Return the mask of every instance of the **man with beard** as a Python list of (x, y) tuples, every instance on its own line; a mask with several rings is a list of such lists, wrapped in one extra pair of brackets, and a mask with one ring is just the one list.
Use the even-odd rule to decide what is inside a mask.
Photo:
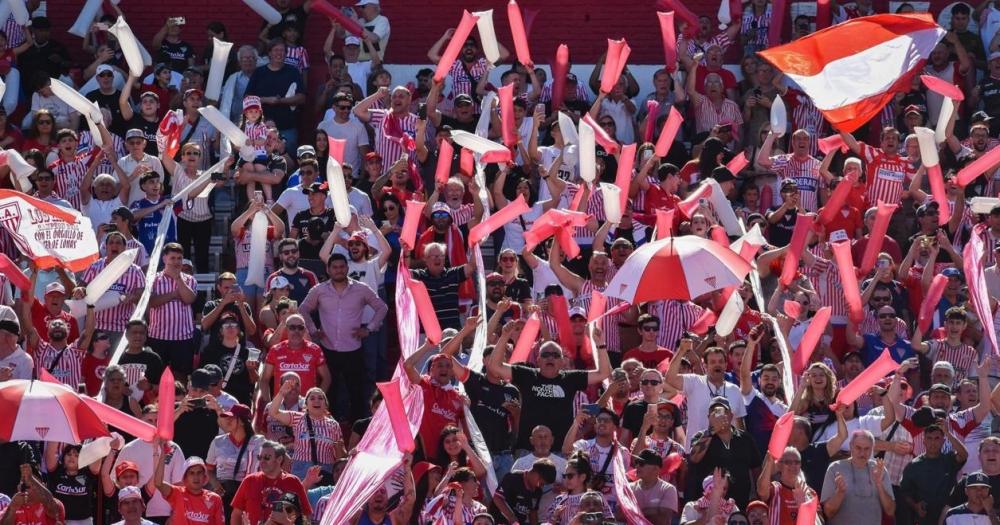
[(897, 329), (898, 319), (895, 309), (889, 305), (884, 305), (877, 310), (878, 322), (878, 333), (861, 334), (852, 320), (848, 319), (848, 326), (845, 334), (848, 345), (860, 351), (864, 362), (869, 365), (874, 362), (884, 350), (888, 349), (897, 363), (901, 363), (905, 360), (915, 356), (914, 350), (916, 346), (898, 336)]
[(299, 267), (299, 245), (295, 239), (287, 238), (279, 241), (278, 246), (279, 258), (282, 264), (280, 268), (271, 274), (266, 281), (266, 285), (269, 290), (272, 280), (280, 275), (286, 278), (290, 285), (289, 297), (301, 304), (310, 290), (318, 284), (318, 279), (312, 271)]
[[(953, 508), (968, 502), (972, 499), (969, 495), (967, 488), (971, 480), (975, 480), (974, 476), (978, 474), (985, 474), (987, 483), (993, 491), (1000, 490), (1000, 437), (990, 436), (982, 440), (978, 447), (978, 455), (982, 470), (961, 478), (951, 492), (949, 504)], [(993, 502), (993, 511), (1000, 511), (1000, 498)]]
[(438, 108), (438, 101), (444, 85), (444, 80), (434, 83), (428, 96), (426, 109), (428, 118), (437, 130), (445, 124), (453, 129), (474, 133), (478, 120), (476, 114), (478, 109), (471, 95), (467, 94), (460, 94), (455, 97), (452, 115), (445, 115)]
[(781, 384), (781, 373), (777, 366), (771, 363), (762, 365), (758, 380), (759, 389), (754, 388), (751, 377), (751, 366), (761, 338), (766, 330), (762, 324), (751, 329), (747, 342), (747, 347), (740, 362), (739, 375), (740, 391), (746, 411), (746, 427), (757, 445), (759, 451), (763, 452), (777, 419), (787, 411), (787, 406), (777, 394)]
[(685, 497), (693, 499), (700, 498), (703, 492), (703, 485), (696, 482), (717, 469), (724, 469), (730, 473), (732, 477), (728, 493), (740, 507), (745, 507), (751, 498), (752, 471), (760, 467), (762, 459), (752, 438), (734, 425), (734, 415), (726, 398), (720, 396), (712, 399), (708, 405), (707, 426), (692, 436), (689, 460), (691, 465)]
[[(349, 420), (355, 420), (367, 416), (368, 404), (364, 398), (366, 376), (357, 372), (365, 369), (362, 340), (379, 330), (388, 310), (386, 305), (367, 284), (348, 278), (348, 265), (346, 257), (340, 254), (332, 254), (327, 265), (328, 281), (311, 289), (299, 308), (313, 341), (321, 345), (330, 371), (336, 377), (342, 377), (347, 387), (350, 404)], [(374, 309), (374, 315), (368, 323), (361, 322), (365, 305)], [(312, 312), (318, 312), (319, 326), (312, 319)], [(339, 389), (335, 387), (332, 392), (337, 393)]]
[(746, 416), (746, 408), (741, 394), (740, 387), (725, 380), (725, 373), (727, 369), (726, 351), (718, 347), (710, 347), (704, 351), (703, 358), (706, 374), (680, 374), (681, 362), (688, 352), (693, 350), (694, 342), (688, 338), (683, 338), (678, 346), (677, 352), (671, 360), (666, 376), (666, 382), (672, 388), (683, 391), (687, 397), (688, 411), (687, 442), (683, 444), (690, 450), (693, 435), (708, 428), (709, 405), (712, 398), (723, 397), (728, 401), (728, 409), (736, 419), (735, 423), (739, 428), (743, 429), (742, 417)]
[(881, 132), (880, 147), (876, 148), (857, 140), (850, 134), (841, 132), (841, 138), (852, 152), (862, 158), (866, 165), (864, 171), (868, 175), (866, 201), (870, 207), (882, 201), (888, 204), (900, 204), (901, 200), (909, 197), (908, 185), (916, 170), (906, 159), (899, 154), (900, 132), (892, 127), (886, 127)]
[[(987, 115), (996, 115), (1000, 114), (1000, 51), (992, 51), (989, 55), (987, 71), (989, 75), (982, 79), (972, 92), (969, 102), (970, 106), (974, 108), (979, 107), (979, 102), (983, 102), (983, 107)], [(990, 119), (990, 133), (987, 135), (994, 135), (996, 131), (995, 123), (997, 119)]]
[[(506, 297), (506, 285), (503, 275), (493, 272), (485, 277), (486, 289), (486, 314), (485, 318), (489, 321), (493, 320), (494, 315), (497, 311), (501, 311), (501, 316), (498, 320), (497, 328), (502, 325), (511, 320), (516, 320), (521, 318), (521, 306), (517, 303), (512, 301)], [(474, 305), (470, 314), (474, 316), (479, 314), (479, 310), (478, 305)], [(495, 330), (490, 330), (489, 333), (495, 333)]]
[(24, 302), (23, 313), (25, 321), (28, 347), (33, 349), (36, 368), (46, 370), (62, 383), (74, 389), (83, 381), (81, 365), (89, 347), (95, 324), (95, 307), (88, 304), (84, 331), (79, 338), (72, 342), (68, 342), (69, 326), (65, 321), (59, 318), (50, 320), (47, 329), (48, 341), (41, 339), (31, 320), (31, 309), (28, 302)]
[(289, 237), (298, 238), (303, 233), (312, 218), (322, 218), (326, 224), (325, 233), (333, 229), (336, 219), (333, 209), (330, 205), (328, 184), (315, 182), (301, 190), (307, 197), (308, 207), (288, 218), (288, 225), (290, 229)]
[(506, 323), (503, 328), (495, 349), (484, 363), (488, 373), (512, 384), (521, 392), (521, 411), (516, 448), (522, 450), (533, 450), (530, 440), (532, 430), (539, 425), (544, 425), (551, 429), (554, 439), (562, 443), (573, 422), (574, 405), (577, 393), (591, 386), (602, 382), (610, 376), (611, 369), (603, 333), (599, 328), (594, 331), (595, 363), (594, 368), (589, 370), (564, 369), (564, 357), (563, 350), (558, 343), (552, 341), (544, 342), (538, 349), (537, 368), (519, 364), (507, 364), (504, 359), (504, 350), (514, 331), (523, 325), (523, 320)]

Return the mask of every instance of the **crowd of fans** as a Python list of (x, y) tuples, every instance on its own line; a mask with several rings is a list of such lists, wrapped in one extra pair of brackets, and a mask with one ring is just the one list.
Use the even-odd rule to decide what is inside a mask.
[[(949, 208), (932, 198), (913, 128), (938, 125), (944, 99), (915, 79), (867, 125), (824, 154), (819, 139), (834, 134), (808, 96), (759, 56), (776, 16), (768, 0), (751, 0), (728, 28), (702, 16), (696, 29), (677, 25), (679, 68), (659, 69), (645, 86), (626, 67), (611, 91), (601, 92), (602, 56), (586, 81), (570, 72), (557, 108), (549, 70), (517, 63), (502, 44), (498, 65), (486, 61), (478, 38), (469, 37), (444, 82), (424, 68), (413, 78), (393, 78), (383, 62), (391, 30), (377, 0), (360, 0), (352, 12), (365, 31), (354, 36), (333, 22), (322, 50), (302, 46), (311, 5), (275, 0), (282, 23), (262, 26), (257, 42), (235, 42), (218, 101), (204, 97), (212, 47), (200, 52), (184, 39), (184, 18), (169, 18), (148, 45), (155, 64), (143, 79), (132, 76), (104, 15), (83, 40), (94, 62), (78, 65), (42, 15), (23, 28), (10, 17), (0, 33), (0, 74), (20, 70), (20, 102), (0, 112), (0, 147), (16, 150), (35, 168), (28, 188), (3, 166), (1, 184), (90, 217), (102, 255), (87, 271), (39, 270), (2, 229), (0, 249), (29, 273), (32, 295), (20, 294), (0, 276), (0, 381), (37, 378), (41, 370), (129, 415), (157, 424), (157, 384), (168, 365), (178, 382), (173, 441), (146, 442), (120, 432), (106, 458), (80, 466), (80, 445), (26, 442), (0, 444), (0, 524), (291, 525), (317, 523), (382, 399), (374, 385), (400, 371), (424, 391), (424, 412), (415, 450), (352, 520), (359, 524), (589, 524), (625, 521), (614, 485), (630, 484), (639, 509), (652, 524), (792, 524), (802, 507), (818, 499), (818, 521), (833, 524), (944, 524), (1000, 523), (1000, 371), (986, 332), (1000, 325), (1000, 315), (981, 320), (970, 305), (962, 250), (973, 235), (985, 241), (985, 282), (994, 312), (1000, 292), (1000, 200), (973, 207), (972, 198), (998, 196), (1000, 175), (994, 168), (964, 187), (957, 184), (956, 170), (1000, 145), (1000, 6), (995, 0), (946, 7), (947, 31), (921, 72), (955, 84), (966, 94), (944, 128), (941, 156)], [(764, 292), (755, 298), (749, 279), (738, 291), (747, 305), (730, 335), (717, 334), (706, 312), (720, 313), (723, 293), (630, 305), (587, 326), (594, 292), (602, 292), (633, 250), (656, 237), (657, 211), (674, 209), (672, 234), (719, 239), (719, 211), (707, 200), (685, 214), (678, 203), (707, 178), (716, 180), (739, 219), (766, 239), (754, 266)], [(604, 189), (580, 180), (580, 152), (558, 123), (560, 111), (575, 122), (587, 114), (618, 144), (638, 144), (623, 217), (614, 225), (605, 214)], [(400, 349), (394, 299), (400, 265), (425, 285), (444, 335), (440, 343)], [(513, 85), (516, 140), (511, 164), (489, 164), (479, 178), (449, 131), (462, 130), (501, 140), (499, 108), (482, 102), (501, 86)], [(121, 304), (75, 317), (67, 305), (114, 259), (133, 247), (140, 254), (112, 288)], [(858, 277), (865, 320), (853, 323), (830, 241), (848, 238), (858, 267), (868, 244), (881, 246), (874, 270)], [(798, 215), (822, 212), (837, 184), (852, 184), (846, 203), (810, 233), (790, 285), (777, 282)], [(791, 392), (784, 390), (781, 341), (794, 351), (822, 307), (831, 307), (830, 323)], [(525, 234), (550, 210), (584, 211), (588, 222), (569, 226), (577, 256), (556, 240), (527, 244)], [(887, 349), (900, 367), (850, 406), (836, 405), (837, 393)], [(50, 77), (72, 84), (104, 112), (100, 148), (82, 116), (51, 92)], [(471, 228), (520, 197), (530, 209), (483, 241), (483, 268), (466, 242)], [(226, 140), (197, 110), (211, 103), (245, 132), (254, 155), (222, 157)], [(350, 209), (349, 225), (338, 222), (331, 197), (330, 139), (343, 140), (342, 168)], [(266, 282), (261, 287), (251, 276), (252, 219), (266, 216)], [(162, 117), (175, 108), (184, 111), (179, 153), (165, 156), (156, 138)], [(935, 275), (948, 278), (928, 331), (917, 328), (917, 315)], [(672, 107), (687, 118), (665, 157), (656, 156), (653, 145)], [(533, 314), (542, 328), (526, 362), (509, 364), (511, 350)], [(775, 458), (767, 449), (777, 418), (790, 410), (795, 416), (787, 448)], [(596, 147), (597, 180), (614, 184), (622, 152)], [(869, 0), (832, 6), (834, 23), (876, 13)], [(413, 201), (423, 201), (415, 245), (400, 244), (401, 230)], [(897, 206), (884, 239), (870, 237), (879, 202)], [(224, 167), (175, 208), (171, 197), (220, 161)], [(771, 133), (770, 107), (778, 96), (788, 108), (787, 134)], [(477, 327), (486, 326), (484, 365), (469, 366)], [(785, 40), (812, 33), (814, 20), (795, 17)], [(449, 28), (426, 55), (436, 63), (455, 32)], [(151, 293), (145, 318), (130, 319), (146, 287)], [(751, 162), (735, 174), (726, 165), (740, 152)], [(620, 453), (629, 471), (623, 479), (609, 466)], [(207, 33), (227, 41), (225, 25), (212, 22)], [(156, 232), (165, 213), (171, 223), (164, 240)], [(435, 178), (440, 163), (449, 164), (447, 183)], [(148, 260), (158, 241), (163, 243), (160, 260)], [(114, 365), (110, 358), (123, 339), (124, 352)], [(311, 93), (308, 77), (325, 79)]]

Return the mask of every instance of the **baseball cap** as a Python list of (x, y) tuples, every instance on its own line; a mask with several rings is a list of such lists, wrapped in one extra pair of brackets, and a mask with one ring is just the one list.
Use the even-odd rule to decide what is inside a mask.
[(950, 395), (952, 393), (951, 388), (947, 385), (941, 383), (937, 383), (932, 385), (928, 391), (928, 393), (932, 393), (936, 391), (945, 393)]
[(140, 138), (145, 139), (145, 134), (141, 129), (133, 128), (127, 131), (125, 136), (126, 140), (133, 138)]
[(245, 405), (241, 404), (234, 404), (230, 409), (225, 411), (220, 414), (223, 417), (233, 417), (247, 420), (251, 419), (252, 415), (249, 407)]
[(368, 239), (367, 230), (359, 230), (352, 233), (348, 238), (348, 242), (355, 241), (359, 241), (367, 244)]
[(244, 97), (243, 102), (243, 111), (255, 108), (259, 110), (261, 109), (261, 101), (259, 97), (253, 95), (249, 95)]
[(296, 156), (301, 159), (303, 156), (308, 155), (316, 156), (316, 151), (314, 147), (310, 145), (303, 145), (298, 147), (296, 151)]
[[(209, 384), (210, 386), (219, 384), (223, 378), (223, 373), (222, 368), (215, 364), (207, 364), (201, 368), (206, 371), (209, 375)], [(235, 319), (235, 316), (232, 316), (228, 319)], [(227, 317), (223, 317), (223, 319), (227, 319)]]
[(933, 210), (939, 210), (938, 202), (931, 202), (921, 205), (916, 211), (916, 216), (921, 217), (925, 216)]
[(713, 169), (711, 175), (717, 182), (721, 183), (730, 181), (735, 180), (735, 177), (731, 171), (725, 166), (718, 166)]
[(911, 105), (906, 106), (903, 113), (905, 115), (911, 113), (916, 113), (922, 115), (922, 113), (921, 109), (918, 105), (914, 104), (909, 104)]
[[(118, 501), (121, 502), (133, 499), (143, 500), (141, 492), (139, 488), (135, 486), (125, 486), (120, 489), (118, 493)], [(131, 462), (125, 462), (116, 467), (116, 476), (119, 471), (119, 467), (123, 466), (126, 463), (128, 463), (134, 466)], [(134, 470), (138, 473), (137, 469)]]
[(943, 369), (948, 371), (952, 374), (956, 373), (954, 367), (950, 362), (946, 361), (938, 361), (933, 364), (932, 370)]
[(662, 457), (653, 450), (648, 448), (643, 450), (635, 457), (634, 462), (635, 466), (650, 465), (654, 465), (658, 467), (662, 467)]
[(940, 273), (943, 275), (950, 278), (951, 277), (962, 278), (962, 272), (956, 268), (950, 267), (945, 269)]
[(981, 471), (977, 471), (967, 475), (966, 480), (966, 487), (975, 486), (982, 486), (991, 487), (989, 476)]
[(376, 6), (380, 5), (378, 0), (360, 0), (354, 5), (357, 7), (362, 7), (368, 5), (376, 5)]
[(307, 195), (313, 193), (321, 193), (328, 194), (328, 187), (326, 183), (313, 182), (309, 187), (303, 189), (302, 192)]
[(795, 187), (797, 189), (798, 186), (796, 181), (794, 179), (786, 178), (781, 181), (780, 191), (783, 191), (787, 188)]
[(124, 206), (121, 206), (112, 211), (111, 215), (119, 217), (127, 221), (131, 222), (133, 218), (133, 215), (130, 209)]
[(102, 64), (98, 66), (97, 66), (95, 75), (98, 76), (102, 74), (103, 73), (112, 73), (112, 75), (114, 71), (112, 67), (106, 64)]
[(488, 283), (493, 282), (497, 282), (504, 283), (505, 281), (504, 277), (500, 273), (492, 272), (485, 277), (485, 281)]
[(201, 466), (207, 469), (205, 462), (203, 459), (197, 456), (190, 456), (184, 462), (182, 471), (186, 474), (189, 469), (197, 466)]
[(202, 90), (196, 88), (192, 88), (185, 91), (183, 95), (183, 100), (185, 100), (191, 96), (198, 95), (196, 96), (203, 97), (204, 94)]
[(431, 210), (432, 214), (438, 212), (442, 212), (450, 214), (451, 211), (448, 205), (444, 202), (438, 201), (433, 204)]
[(152, 91), (144, 91), (140, 96), (140, 100), (143, 99), (148, 98), (152, 98), (158, 102), (159, 102), (159, 95), (156, 93)]
[(711, 401), (708, 407), (709, 411), (718, 406), (722, 406), (728, 410), (731, 410), (731, 406), (727, 398), (720, 396), (715, 396)]
[(586, 318), (586, 310), (581, 306), (575, 306), (569, 309), (569, 317), (572, 318), (577, 316)]
[(271, 290), (290, 287), (290, 283), (288, 279), (282, 275), (278, 275), (271, 281), (269, 289)]
[(116, 478), (120, 477), (127, 471), (132, 470), (138, 474), (140, 472), (138, 466), (134, 462), (128, 461), (123, 461), (116, 465), (114, 470)]
[(45, 286), (45, 295), (52, 293), (60, 293), (65, 295), (66, 291), (64, 286), (58, 281), (54, 281)]
[(0, 330), (4, 330), (12, 333), (19, 336), (20, 328), (19, 321), (17, 315), (11, 307), (4, 305), (0, 305)]
[(373, 151), (366, 154), (364, 158), (365, 161), (368, 162), (379, 160), (379, 161), (382, 160), (382, 156), (378, 153)]
[(992, 60), (1000, 58), (1000, 51), (993, 51), (989, 56), (989, 60), (992, 61)]
[(769, 510), (768, 506), (764, 501), (756, 500), (749, 503), (746, 508), (746, 512), (748, 513), (755, 508), (761, 508), (759, 509)]
[(986, 112), (981, 110), (974, 112), (970, 118), (970, 124), (973, 124), (991, 121), (992, 117)]
[(203, 390), (207, 390), (214, 379), (214, 375), (203, 368), (191, 372), (190, 381), (193, 388), (197, 388)]
[(352, 36), (347, 36), (344, 41), (344, 46), (353, 45), (361, 46), (361, 39), (356, 36), (350, 35)]
[(40, 29), (44, 30), (51, 29), (51, 23), (48, 17), (43, 16), (40, 16), (32, 18), (31, 23), (31, 27), (34, 29)]
[(459, 105), (469, 104), (470, 105), (474, 104), (473, 100), (470, 95), (465, 94), (461, 94), (456, 97), (454, 101), (454, 105), (458, 106)]

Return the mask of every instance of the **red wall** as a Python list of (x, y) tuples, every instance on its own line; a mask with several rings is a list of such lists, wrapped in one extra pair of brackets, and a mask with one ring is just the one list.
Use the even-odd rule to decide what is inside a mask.
[[(655, 64), (662, 60), (662, 48), (653, 0), (520, 0), (522, 9), (538, 10), (530, 38), (535, 63), (548, 63), (560, 43), (568, 43), (573, 61), (577, 63), (593, 63), (606, 48), (606, 38), (626, 38), (632, 49), (630, 63)], [(512, 49), (504, 0), (474, 4), (449, 0), (383, 0), (381, 8), (392, 24), (392, 34), (386, 59), (388, 63), (427, 63), (426, 52), (446, 28), (455, 26), (461, 18), (461, 9), (494, 9), (494, 22), (500, 41)], [(188, 24), (183, 36), (200, 51), (206, 43), (205, 24), (213, 20), (220, 20), (228, 27), (231, 39), (238, 44), (254, 43), (263, 20), (238, 0), (122, 0), (120, 5), (134, 31), (147, 45), (168, 16), (185, 16)], [(54, 24), (53, 35), (81, 55), (75, 58), (83, 60), (78, 37), (64, 33), (77, 15), (82, 0), (48, 0), (48, 13)], [(329, 24), (318, 16), (311, 16), (307, 29), (307, 44), (313, 64), (318, 61)], [(695, 0), (686, 2), (696, 13), (713, 16), (719, 4), (715, 1)], [(887, 1), (876, 0), (876, 9), (886, 10)], [(946, 2), (935, 0), (932, 4), (939, 6)], [(333, 0), (334, 5), (346, 4)]]

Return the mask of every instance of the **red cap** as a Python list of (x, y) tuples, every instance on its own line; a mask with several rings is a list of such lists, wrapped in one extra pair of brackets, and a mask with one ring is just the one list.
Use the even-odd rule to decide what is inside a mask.
[(116, 478), (120, 478), (125, 472), (131, 470), (139, 474), (139, 469), (137, 465), (133, 462), (129, 461), (123, 461), (116, 465), (114, 470)]

